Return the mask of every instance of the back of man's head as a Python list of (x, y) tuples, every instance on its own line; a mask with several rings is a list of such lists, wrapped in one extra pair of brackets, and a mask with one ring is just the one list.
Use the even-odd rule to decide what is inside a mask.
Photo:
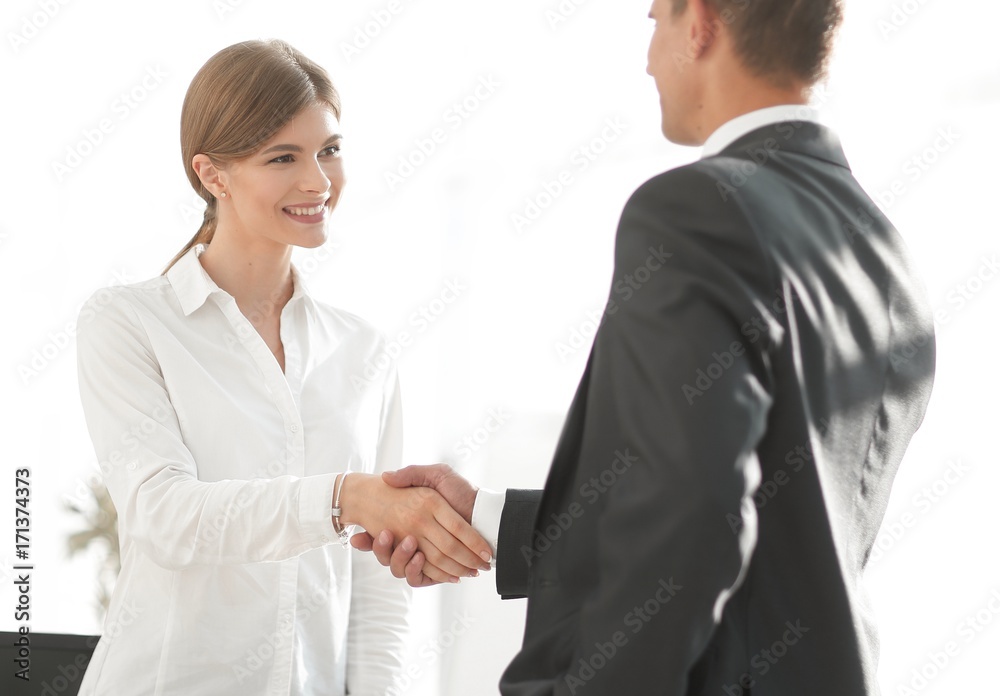
[[(730, 34), (735, 52), (749, 71), (780, 86), (784, 86), (793, 81), (813, 85), (825, 76), (835, 34), (842, 20), (842, 0), (705, 0), (706, 4), (714, 8)], [(672, 0), (674, 15), (680, 14), (687, 8), (687, 0)]]

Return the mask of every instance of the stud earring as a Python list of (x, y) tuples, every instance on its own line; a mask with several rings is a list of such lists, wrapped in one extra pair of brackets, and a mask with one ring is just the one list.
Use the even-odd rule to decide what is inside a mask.
[(227, 196), (227, 192), (223, 191), (220, 193), (220, 197), (224, 198)]

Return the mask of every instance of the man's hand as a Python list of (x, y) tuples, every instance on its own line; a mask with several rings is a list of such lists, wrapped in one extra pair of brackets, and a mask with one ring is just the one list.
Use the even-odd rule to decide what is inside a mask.
[[(443, 581), (455, 582), (458, 578), (450, 575), (427, 560), (424, 554), (418, 551), (416, 539), (408, 535), (393, 549), (394, 536), (390, 530), (382, 530), (377, 540), (367, 533), (355, 534), (351, 540), (352, 546), (363, 551), (373, 551), (380, 564), (388, 567), (396, 578), (405, 578), (411, 587), (425, 587)], [(396, 488), (417, 487), (428, 487), (437, 491), (467, 523), (471, 523), (472, 513), (478, 489), (445, 464), (410, 466), (395, 472), (386, 472), (382, 474), (383, 481)]]
[(412, 465), (396, 471), (382, 473), (382, 479), (391, 486), (401, 488), (418, 486), (435, 489), (470, 525), (478, 488), (474, 486), (446, 464), (435, 464), (433, 465)]

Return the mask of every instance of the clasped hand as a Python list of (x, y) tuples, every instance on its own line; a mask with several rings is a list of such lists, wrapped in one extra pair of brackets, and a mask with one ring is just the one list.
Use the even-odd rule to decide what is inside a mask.
[[(381, 483), (421, 505), (426, 504), (440, 525), (437, 529), (416, 509), (404, 510), (397, 524), (378, 526), (360, 525), (370, 532), (356, 533), (351, 540), (352, 547), (364, 551), (372, 551), (381, 564), (388, 567), (396, 578), (405, 578), (411, 587), (423, 587), (444, 582), (457, 582), (459, 578), (477, 574), (475, 570), (490, 570), (491, 548), (470, 526), (473, 508), (478, 490), (445, 464), (410, 466), (394, 472), (382, 473)], [(442, 527), (451, 539), (441, 533)], [(378, 530), (378, 537), (371, 536)]]
[[(343, 509), (342, 521), (345, 525), (356, 524), (369, 531), (354, 534), (351, 545), (362, 551), (373, 551), (380, 562), (389, 567), (396, 578), (405, 578), (412, 587), (420, 587), (446, 582), (457, 582), (459, 578), (477, 575), (479, 570), (489, 570), (492, 552), (488, 544), (470, 525), (477, 490), (445, 464), (424, 466), (410, 466), (395, 472), (386, 472), (381, 476), (354, 474), (345, 478), (342, 491)], [(379, 534), (375, 539), (369, 532)]]

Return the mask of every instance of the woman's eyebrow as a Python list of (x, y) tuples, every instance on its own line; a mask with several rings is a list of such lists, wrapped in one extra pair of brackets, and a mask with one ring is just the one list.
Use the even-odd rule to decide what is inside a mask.
[[(289, 151), (299, 153), (303, 152), (300, 146), (292, 144), (280, 144), (271, 147), (261, 153), (262, 155), (277, 151)], [(343, 137), (341, 134), (334, 134), (325, 142), (324, 147)]]

